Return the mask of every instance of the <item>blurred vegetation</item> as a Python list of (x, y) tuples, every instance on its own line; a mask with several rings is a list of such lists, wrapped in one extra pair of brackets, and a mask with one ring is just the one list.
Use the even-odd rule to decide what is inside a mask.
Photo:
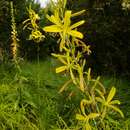
[[(129, 56), (130, 50), (130, 36), (129, 38), (130, 32), (130, 1), (128, 0), (124, 1), (118, 0), (92, 0), (94, 1), (88, 0), (78, 0), (75, 2), (74, 0), (70, 0), (70, 3), (68, 3), (68, 7), (71, 9), (75, 10), (86, 9), (87, 11), (85, 15), (83, 16), (86, 20), (86, 24), (82, 27), (82, 31), (84, 32), (85, 36), (85, 41), (86, 43), (91, 45), (92, 53), (90, 57), (87, 59), (89, 59), (88, 64), (92, 67), (94, 71), (99, 73), (100, 74), (115, 74), (119, 76), (121, 75), (126, 76), (130, 75), (130, 54)], [(125, 2), (125, 7), (124, 5)]]

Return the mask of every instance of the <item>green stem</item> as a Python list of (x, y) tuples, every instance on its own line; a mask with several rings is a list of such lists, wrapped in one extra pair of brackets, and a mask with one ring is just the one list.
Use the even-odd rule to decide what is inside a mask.
[(40, 84), (39, 75), (39, 66), (40, 68), (39, 59), (39, 54), (40, 48), (38, 43), (37, 50), (37, 72), (38, 70), (37, 75), (37, 84), (39, 89)]

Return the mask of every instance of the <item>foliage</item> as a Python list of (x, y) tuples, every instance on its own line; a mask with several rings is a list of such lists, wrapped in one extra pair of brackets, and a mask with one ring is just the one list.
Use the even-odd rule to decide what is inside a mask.
[[(19, 89), (20, 85), (21, 84), (17, 85), (13, 83), (14, 84), (1, 84), (0, 89), (0, 114), (1, 112), (0, 121), (0, 129), (4, 130), (9, 129), (13, 130), (18, 128), (22, 130), (29, 129), (29, 130), (34, 129), (38, 129), (37, 124), (37, 119), (34, 117), (36, 116), (34, 110), (35, 112), (35, 107), (30, 104), (31, 103), (26, 101), (28, 100), (22, 100), (21, 99), (21, 95), (19, 95)], [(24, 98), (26, 99), (26, 97), (22, 97), (24, 99)], [(27, 112), (31, 111), (30, 112), (30, 113)], [(31, 107), (33, 108), (30, 108)]]
[[(130, 59), (129, 55), (130, 49), (130, 41), (129, 37), (130, 33), (129, 27), (130, 25), (129, 16), (130, 10), (128, 9), (122, 9), (122, 2), (124, 1), (114, 0), (108, 0), (104, 1), (100, 0), (92, 0), (94, 1), (88, 0), (76, 0), (78, 1), (69, 0), (67, 4), (68, 9), (76, 10), (78, 11), (82, 9), (86, 9), (87, 11), (88, 12), (81, 16), (81, 18), (84, 18), (87, 22), (83, 25), (81, 29), (84, 34), (84, 41), (88, 42), (91, 46), (92, 53), (88, 58), (86, 55), (87, 61), (87, 62), (92, 69), (93, 67), (93, 71), (99, 74), (113, 74), (118, 76), (122, 75), (129, 76), (129, 68), (130, 64), (129, 59)], [(100, 8), (97, 6), (102, 5)], [(100, 2), (101, 4), (97, 3)]]

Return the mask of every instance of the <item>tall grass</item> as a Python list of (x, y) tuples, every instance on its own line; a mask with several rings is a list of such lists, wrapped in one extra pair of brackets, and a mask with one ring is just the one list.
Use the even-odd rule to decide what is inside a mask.
[[(70, 89), (63, 94), (59, 94), (58, 92), (60, 88), (69, 77), (65, 75), (62, 76), (58, 74), (55, 74), (55, 67), (59, 64), (57, 60), (48, 57), (45, 61), (39, 61), (39, 69), (36, 62), (26, 62), (26, 61), (21, 64), (22, 76), (22, 82), (20, 83), (15, 77), (15, 70), (11, 64), (4, 66), (0, 66), (0, 72), (1, 70), (0, 77), (0, 111), (1, 115), (0, 120), (0, 129), (4, 130), (5, 129), (11, 129), (30, 130), (34, 129), (45, 130), (49, 130), (54, 129), (52, 130), (67, 128), (67, 126), (74, 129), (75, 125), (75, 118), (74, 113), (76, 113), (79, 103), (82, 98), (82, 94), (81, 94), (70, 84)], [(117, 86), (117, 96), (122, 102), (121, 106), (126, 118), (120, 121), (120, 125), (113, 130), (119, 130), (119, 128), (123, 130), (129, 130), (130, 126), (130, 105), (129, 98), (130, 100), (129, 91), (129, 82), (125, 80), (102, 76), (102, 81), (106, 87), (113, 85)], [(39, 78), (40, 84), (37, 88), (37, 75), (39, 72)], [(19, 87), (23, 88), (22, 89), (22, 95), (19, 95)], [(73, 95), (72, 93), (73, 98), (69, 97), (73, 89)], [(40, 96), (40, 101), (39, 99)]]

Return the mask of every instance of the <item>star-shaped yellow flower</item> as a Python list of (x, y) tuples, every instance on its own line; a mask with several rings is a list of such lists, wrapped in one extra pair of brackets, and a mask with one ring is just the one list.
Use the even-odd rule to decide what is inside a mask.
[(44, 31), (49, 32), (54, 32), (59, 33), (61, 38), (60, 47), (60, 51), (62, 51), (63, 47), (64, 47), (66, 42), (69, 37), (69, 36), (76, 37), (81, 39), (83, 38), (83, 34), (75, 29), (77, 28), (77, 27), (83, 24), (84, 24), (85, 21), (83, 20), (80, 21), (75, 23), (76, 24), (71, 25), (71, 17), (73, 16), (72, 11), (68, 10), (65, 13), (65, 15), (63, 19), (61, 19), (58, 12), (56, 10), (54, 14), (55, 15), (48, 16), (50, 15), (47, 15), (47, 19), (51, 22), (53, 23), (53, 25), (47, 26), (43, 28)]

